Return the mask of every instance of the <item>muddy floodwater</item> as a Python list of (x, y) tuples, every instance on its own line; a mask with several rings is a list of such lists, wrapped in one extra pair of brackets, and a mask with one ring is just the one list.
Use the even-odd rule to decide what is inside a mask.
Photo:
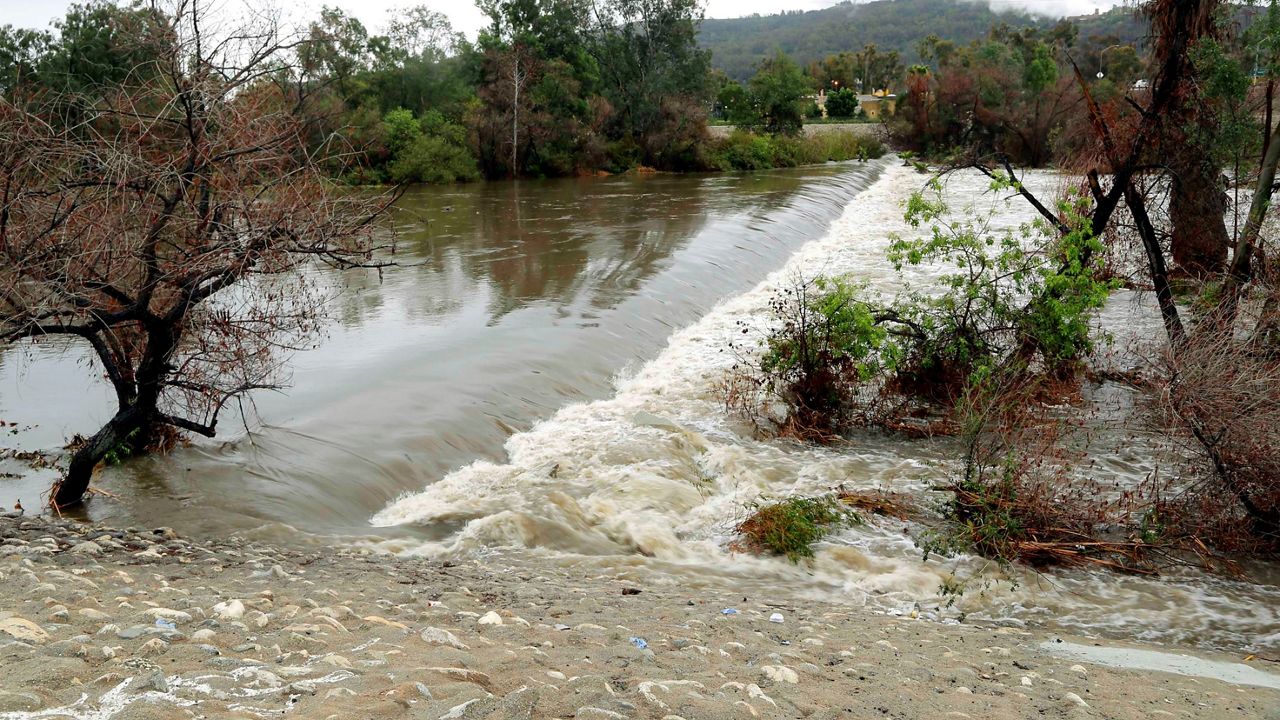
[[(222, 420), (220, 438), (102, 470), (96, 485), (113, 496), (94, 497), (85, 511), (91, 518), (126, 524), (172, 526), (196, 536), (248, 531), (277, 541), (366, 544), (383, 550), (441, 558), (462, 554), (521, 553), (639, 582), (727, 586), (758, 595), (775, 588), (891, 613), (917, 613), (943, 623), (973, 617), (1124, 638), (1274, 652), (1280, 648), (1280, 589), (1275, 568), (1257, 567), (1249, 581), (1230, 581), (1184, 570), (1155, 580), (1080, 571), (1010, 577), (972, 557), (925, 562), (900, 523), (874, 523), (844, 531), (821, 545), (811, 567), (733, 553), (728, 540), (751, 501), (836, 488), (895, 490), (936, 502), (929, 488), (948, 472), (956, 452), (947, 441), (911, 441), (870, 433), (826, 449), (755, 438), (725, 412), (717, 384), (735, 357), (728, 349), (744, 321), (762, 317), (773, 292), (798, 274), (851, 273), (888, 296), (903, 288), (883, 254), (892, 232), (909, 233), (901, 205), (927, 178), (889, 160), (743, 175), (630, 177), (501, 183), (413, 190), (398, 205), (399, 267), (334, 283), (336, 321), (318, 349), (295, 356), (288, 390), (256, 395)], [(74, 434), (92, 432), (107, 413), (109, 391), (80, 347), (45, 343), (0, 353), (0, 419), (19, 424), (4, 446), (55, 450)], [(1118, 485), (1135, 484), (1156, 468), (1143, 443), (1119, 438), (1094, 449), (1094, 472)], [(1144, 297), (1120, 292), (1099, 321), (1121, 341), (1160, 331), (1158, 315)], [(0, 464), (0, 504), (36, 507), (53, 475)], [(956, 571), (986, 573), (995, 580), (945, 608), (937, 595), (943, 578)], [(992, 204), (985, 178), (957, 175), (949, 181), (947, 193), (955, 204)], [(996, 225), (1012, 228), (1033, 218), (1023, 204), (1003, 203)], [(938, 270), (911, 268), (905, 282), (927, 291)], [(1028, 178), (1047, 193), (1061, 181), (1048, 174)]]
[[(629, 177), (496, 183), (411, 189), (397, 206), (398, 266), (381, 274), (347, 275), (348, 288), (334, 300), (336, 319), (320, 349), (295, 355), (287, 391), (257, 394), (246, 408), (251, 438), (235, 411), (221, 419), (219, 440), (105, 470), (96, 484), (120, 500), (92, 503), (87, 513), (96, 519), (145, 524), (162, 522), (194, 532), (220, 533), (278, 521), (311, 533), (368, 533), (370, 517), (395, 497), (431, 484), (455, 468), (478, 459), (502, 460), (506, 439), (571, 403), (608, 397), (618, 374), (633, 371), (657, 355), (672, 332), (695, 321), (719, 301), (751, 288), (807, 241), (823, 235), (851, 198), (879, 177), (882, 163), (742, 175)], [(50, 343), (0, 354), (0, 418), (21, 425), (3, 444), (28, 449), (56, 449), (75, 433), (91, 433), (106, 416), (111, 395), (80, 347)], [(37, 506), (49, 475), (0, 479), (0, 504)]]

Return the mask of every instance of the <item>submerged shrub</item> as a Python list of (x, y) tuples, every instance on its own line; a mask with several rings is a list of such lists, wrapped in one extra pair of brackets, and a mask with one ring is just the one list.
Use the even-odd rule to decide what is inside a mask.
[[(1026, 375), (1018, 369), (976, 378), (955, 404), (954, 411), (964, 444), (964, 453), (959, 470), (937, 489), (952, 493), (942, 507), (942, 522), (915, 535), (925, 559), (970, 552), (1006, 565), (1017, 562), (1038, 566), (1094, 563), (1148, 573), (1147, 548), (1143, 541), (1131, 542), (1122, 537), (1111, 543), (1095, 542), (1098, 529), (1113, 522), (1123, 513), (1102, 498), (1097, 485), (1088, 479), (1073, 477), (1072, 469), (1080, 464), (1086, 451), (1087, 438), (1077, 431), (1078, 423), (1065, 419), (1041, 402), (1048, 379)], [(966, 580), (952, 577), (953, 589), (944, 588), (944, 594), (958, 594)]]
[[(918, 193), (910, 199), (905, 217), (913, 227), (930, 226), (929, 234), (916, 238), (893, 237), (888, 256), (900, 273), (905, 266), (938, 265), (954, 269), (940, 276), (931, 292), (910, 291), (894, 303), (893, 318), (909, 330), (897, 346), (893, 390), (902, 395), (949, 405), (980, 375), (1014, 365), (1032, 374), (1042, 373), (1061, 378), (1069, 377), (1093, 347), (1090, 320), (1106, 301), (1116, 283), (1103, 279), (1101, 243), (1093, 237), (1075, 202), (1060, 203), (1059, 210), (1070, 230), (1066, 233), (1038, 222), (998, 234), (989, 231), (993, 214), (949, 220), (941, 186), (935, 179), (926, 193)], [(990, 188), (996, 192), (1015, 188), (1012, 180), (997, 177)]]
[(1210, 314), (1178, 347), (1168, 347), (1154, 359), (1152, 381), (1145, 389), (1151, 413), (1152, 429), (1192, 452), (1181, 454), (1181, 487), (1157, 488), (1153, 509), (1167, 532), (1202, 538), (1217, 548), (1257, 555), (1280, 555), (1280, 352), (1256, 339), (1242, 343), (1236, 326)]
[[(894, 238), (887, 255), (900, 274), (907, 265), (941, 266), (944, 271), (924, 291), (902, 281), (903, 293), (888, 303), (849, 278), (798, 279), (778, 292), (769, 305), (767, 330), (752, 344), (734, 346), (740, 355), (725, 384), (727, 405), (763, 428), (813, 441), (830, 441), (852, 426), (868, 425), (927, 434), (957, 429), (955, 405), (970, 387), (994, 377), (1044, 377), (1054, 379), (1058, 391), (1067, 389), (1081, 361), (1093, 348), (1089, 319), (1106, 301), (1113, 284), (1100, 278), (1101, 266), (1081, 260), (1096, 244), (1083, 222), (1066, 234), (1034, 224), (1004, 233), (990, 233), (990, 215), (951, 219), (936, 182), (928, 194), (916, 194), (909, 203), (906, 217), (911, 224), (931, 227), (923, 238)], [(992, 190), (1009, 189), (1010, 184), (997, 179)], [(1039, 383), (1041, 390), (1055, 391), (1053, 383)], [(1062, 206), (1068, 219), (1074, 206)], [(743, 322), (742, 331), (749, 335), (752, 329)]]
[[(809, 440), (823, 441), (831, 438), (855, 420), (850, 415), (857, 410), (857, 397), (866, 382), (880, 373), (880, 351), (887, 334), (878, 322), (872, 307), (861, 298), (866, 289), (846, 279), (821, 277), (810, 280), (800, 277), (776, 292), (769, 305), (775, 327), (757, 340), (754, 349), (739, 348), (744, 356), (730, 377), (729, 404), (758, 424), (770, 424), (774, 430)], [(774, 406), (780, 403), (784, 409), (781, 415), (774, 412)], [(744, 334), (751, 330), (743, 323)]]
[(738, 546), (745, 551), (785, 556), (793, 562), (814, 556), (813, 545), (835, 530), (859, 524), (863, 521), (858, 514), (842, 503), (836, 494), (816, 497), (795, 497), (772, 503), (754, 506), (752, 513), (734, 529), (740, 538)]

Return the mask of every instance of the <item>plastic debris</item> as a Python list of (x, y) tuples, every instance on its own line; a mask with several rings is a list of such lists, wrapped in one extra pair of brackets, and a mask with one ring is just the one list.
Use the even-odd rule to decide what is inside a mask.
[(738, 610), (734, 608), (726, 608), (721, 611), (721, 615), (734, 615), (738, 614)]
[(784, 618), (782, 614), (778, 613), (774, 613), (768, 618), (770, 622), (780, 624), (784, 623)]
[(155, 626), (168, 629), (176, 629), (176, 625), (174, 622), (167, 620), (163, 618), (157, 618), (155, 621)]
[(643, 650), (648, 648), (648, 644), (647, 641), (640, 637), (633, 636), (629, 638), (629, 639), (632, 644), (638, 648)]

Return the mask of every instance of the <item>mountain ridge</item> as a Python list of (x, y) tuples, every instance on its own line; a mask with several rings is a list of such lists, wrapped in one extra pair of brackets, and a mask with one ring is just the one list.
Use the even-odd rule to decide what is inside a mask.
[(915, 45), (931, 33), (962, 45), (985, 36), (993, 25), (1006, 24), (1013, 28), (1036, 27), (1048, 30), (1063, 19), (1078, 25), (1081, 39), (1094, 35), (1115, 35), (1120, 42), (1138, 42), (1145, 33), (1145, 24), (1139, 21), (1133, 8), (1118, 7), (1106, 12), (1057, 19), (1020, 11), (993, 11), (987, 3), (958, 0), (876, 0), (864, 3), (843, 2), (820, 10), (784, 12), (772, 15), (758, 15), (729, 19), (705, 19), (701, 26), (699, 45), (712, 51), (712, 64), (735, 80), (749, 79), (758, 61), (780, 49), (803, 64), (843, 51), (859, 51), (868, 43), (875, 43), (881, 51), (897, 50), (906, 64), (919, 60)]

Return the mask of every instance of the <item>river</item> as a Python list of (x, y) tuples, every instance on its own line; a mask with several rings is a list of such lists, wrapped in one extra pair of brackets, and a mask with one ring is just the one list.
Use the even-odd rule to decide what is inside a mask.
[[(737, 321), (761, 316), (773, 291), (797, 274), (851, 272), (888, 295), (902, 287), (883, 255), (890, 231), (907, 232), (901, 204), (926, 178), (890, 160), (746, 175), (650, 176), (502, 183), (414, 190), (399, 203), (400, 268), (352, 279), (337, 301), (337, 321), (319, 349), (296, 355), (291, 387), (284, 393), (257, 395), (243, 417), (224, 420), (222, 438), (103, 470), (96, 484), (114, 496), (93, 498), (88, 515), (113, 522), (172, 526), (194, 535), (252, 531), (276, 540), (341, 543), (441, 558), (464, 553), (514, 552), (649, 583), (728, 584), (750, 594), (788, 592), (955, 622), (961, 613), (1015, 624), (1038, 623), (1121, 637), (1264, 650), (1280, 648), (1280, 589), (1272, 582), (1233, 582), (1188, 571), (1154, 580), (1080, 571), (1044, 576), (1024, 574), (968, 592), (951, 608), (939, 607), (938, 586), (952, 569), (1008, 577), (973, 558), (924, 562), (900, 523), (875, 523), (846, 531), (821, 546), (812, 567), (734, 553), (727, 547), (732, 528), (755, 500), (848, 487), (893, 489), (933, 501), (927, 489), (947, 470), (955, 451), (946, 441), (909, 441), (868, 432), (834, 449), (755, 439), (724, 411), (717, 383), (733, 356), (725, 348), (740, 330)], [(108, 393), (78, 349), (47, 345), (0, 354), (0, 418), (20, 424), (8, 445), (55, 449), (73, 432), (90, 432), (106, 411)], [(1135, 444), (1117, 442), (1097, 456), (1098, 468), (1121, 483), (1133, 484), (1155, 468), (1154, 459)], [(1118, 293), (1101, 320), (1120, 335), (1158, 332), (1158, 316), (1138, 297)], [(36, 506), (50, 474), (21, 472), (0, 482), (0, 503)], [(954, 201), (988, 203), (982, 178), (957, 175), (947, 189)], [(1033, 217), (1021, 203), (1009, 203), (996, 224), (1011, 228)], [(913, 270), (907, 280), (927, 289), (932, 271)], [(1032, 179), (1049, 191), (1059, 180), (1041, 174)]]

